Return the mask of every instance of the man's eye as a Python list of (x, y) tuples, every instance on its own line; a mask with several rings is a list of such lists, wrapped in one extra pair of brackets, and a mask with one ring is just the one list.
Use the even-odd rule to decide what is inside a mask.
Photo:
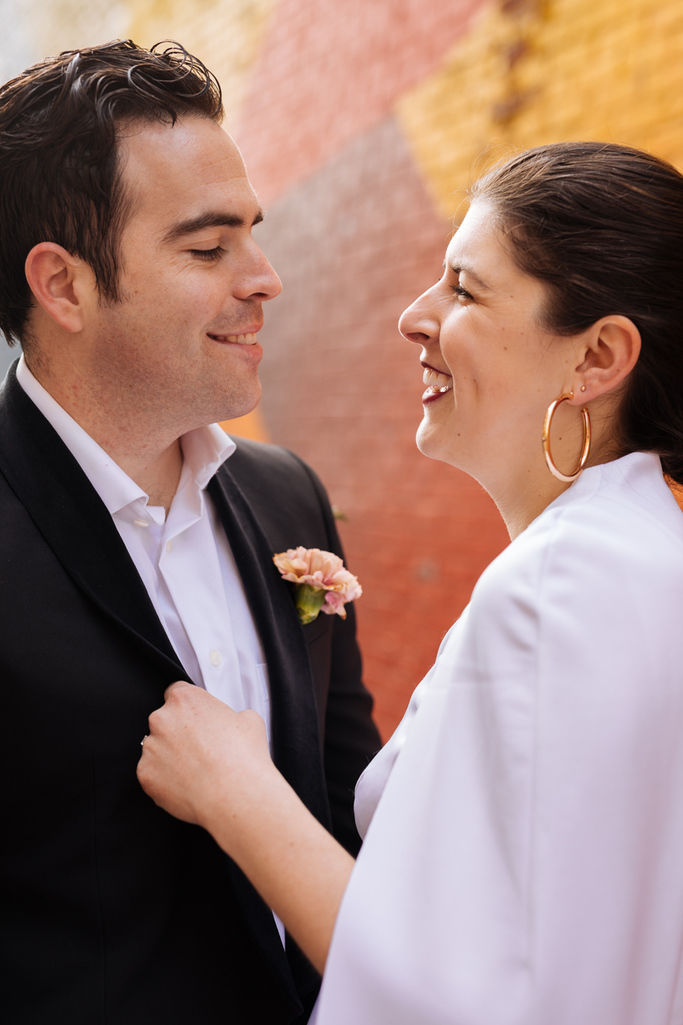
[(218, 246), (213, 249), (205, 250), (198, 250), (194, 249), (190, 251), (193, 256), (201, 260), (208, 262), (214, 262), (219, 259), (225, 251), (222, 247)]

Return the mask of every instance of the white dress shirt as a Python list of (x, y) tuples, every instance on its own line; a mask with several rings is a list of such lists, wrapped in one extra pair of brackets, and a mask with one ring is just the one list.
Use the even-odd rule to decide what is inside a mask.
[(335, 928), (315, 1020), (322, 1025), (682, 1025), (683, 1012), (683, 516), (666, 484), (656, 455), (637, 453), (588, 469), (488, 567), (474, 589), (471, 603), (444, 640), (435, 665), (419, 689), (398, 731), (361, 777), (356, 792), (357, 821), (365, 840), (345, 894)]
[(148, 496), (53, 398), (32, 375), (22, 356), (17, 369), (17, 381), (71, 451), (107, 508), (145, 586), (159, 618), (191, 680), (239, 711), (249, 708), (263, 716), (270, 736), (269, 692), (266, 662), (230, 546), (205, 487), (218, 468), (235, 451), (235, 444), (217, 424), (194, 430), (181, 437), (184, 468), (167, 517), (163, 507), (150, 506)]
[[(229, 542), (205, 488), (217, 470), (235, 450), (235, 444), (217, 424), (196, 429), (180, 437), (184, 468), (167, 517), (163, 507), (149, 506), (149, 497), (35, 379), (22, 356), (17, 367), (17, 380), (72, 453), (107, 508), (143, 582), (161, 622), (181, 662), (194, 682), (239, 711), (252, 708), (264, 718), (270, 745), (271, 727), (268, 672), (263, 652)], [(272, 915), (284, 946), (286, 934), (281, 920)]]

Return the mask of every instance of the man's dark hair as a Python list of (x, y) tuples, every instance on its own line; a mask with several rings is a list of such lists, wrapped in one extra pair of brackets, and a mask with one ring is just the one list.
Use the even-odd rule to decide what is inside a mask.
[(94, 271), (101, 299), (118, 302), (119, 242), (132, 202), (123, 187), (117, 155), (118, 134), (122, 125), (143, 121), (174, 124), (179, 117), (204, 117), (220, 123), (223, 115), (220, 85), (203, 64), (176, 43), (160, 43), (147, 50), (128, 40), (61, 54), (33, 66), (0, 88), (0, 327), (10, 344), (23, 338), (33, 299), (23, 271), (26, 258), (33, 246), (43, 241), (55, 242), (84, 260)]
[(494, 168), (475, 184), (471, 197), (490, 203), (512, 256), (521, 270), (546, 284), (549, 298), (543, 310), (545, 325), (562, 337), (580, 333), (605, 316), (619, 313), (631, 319), (641, 333), (642, 348), (638, 362), (630, 374), (618, 415), (617, 438), (623, 451), (655, 451), (662, 457), (663, 470), (683, 485), (683, 176), (672, 165), (650, 154), (629, 147), (598, 142), (564, 142), (531, 149)]

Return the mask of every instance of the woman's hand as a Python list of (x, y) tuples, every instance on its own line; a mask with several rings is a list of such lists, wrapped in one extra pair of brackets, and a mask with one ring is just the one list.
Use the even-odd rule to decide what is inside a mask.
[(270, 759), (264, 721), (253, 711), (237, 713), (205, 691), (180, 681), (167, 688), (164, 706), (149, 716), (150, 732), (145, 739), (137, 773), (142, 786), (158, 805), (185, 821), (204, 826), (245, 873), (319, 971), (323, 971), (338, 910), (354, 861), (305, 807)]
[(164, 705), (149, 717), (149, 734), (145, 739), (137, 773), (140, 784), (156, 803), (178, 818), (212, 829), (217, 814), (225, 821), (226, 816), (239, 811), (243, 804), (254, 797), (253, 789), (262, 787), (270, 777), (277, 774), (269, 755), (265, 725), (260, 716), (252, 711), (238, 713), (202, 689), (183, 682), (176, 682), (166, 690)]

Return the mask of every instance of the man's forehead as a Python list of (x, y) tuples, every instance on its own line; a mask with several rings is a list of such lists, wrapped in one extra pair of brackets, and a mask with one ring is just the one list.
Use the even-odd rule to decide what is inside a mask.
[(118, 150), (122, 171), (132, 176), (150, 174), (168, 180), (185, 175), (198, 184), (213, 180), (223, 181), (231, 178), (246, 177), (246, 171), (239, 149), (229, 135), (219, 126), (205, 118), (180, 119), (174, 124), (145, 123), (131, 128), (120, 136)]
[(119, 145), (133, 146), (149, 140), (157, 144), (161, 139), (178, 140), (185, 135), (197, 135), (209, 137), (228, 145), (239, 153), (239, 149), (233, 138), (223, 127), (211, 118), (198, 115), (178, 116), (174, 122), (139, 118), (124, 119), (117, 124), (117, 139)]
[(249, 181), (238, 147), (221, 127), (205, 118), (178, 120), (174, 126), (156, 123), (132, 126), (121, 138), (119, 151), (123, 184), (129, 195), (131, 217), (147, 215), (165, 220), (158, 233), (167, 241), (191, 232), (214, 226), (236, 227), (257, 223), (262, 217), (258, 201)]

